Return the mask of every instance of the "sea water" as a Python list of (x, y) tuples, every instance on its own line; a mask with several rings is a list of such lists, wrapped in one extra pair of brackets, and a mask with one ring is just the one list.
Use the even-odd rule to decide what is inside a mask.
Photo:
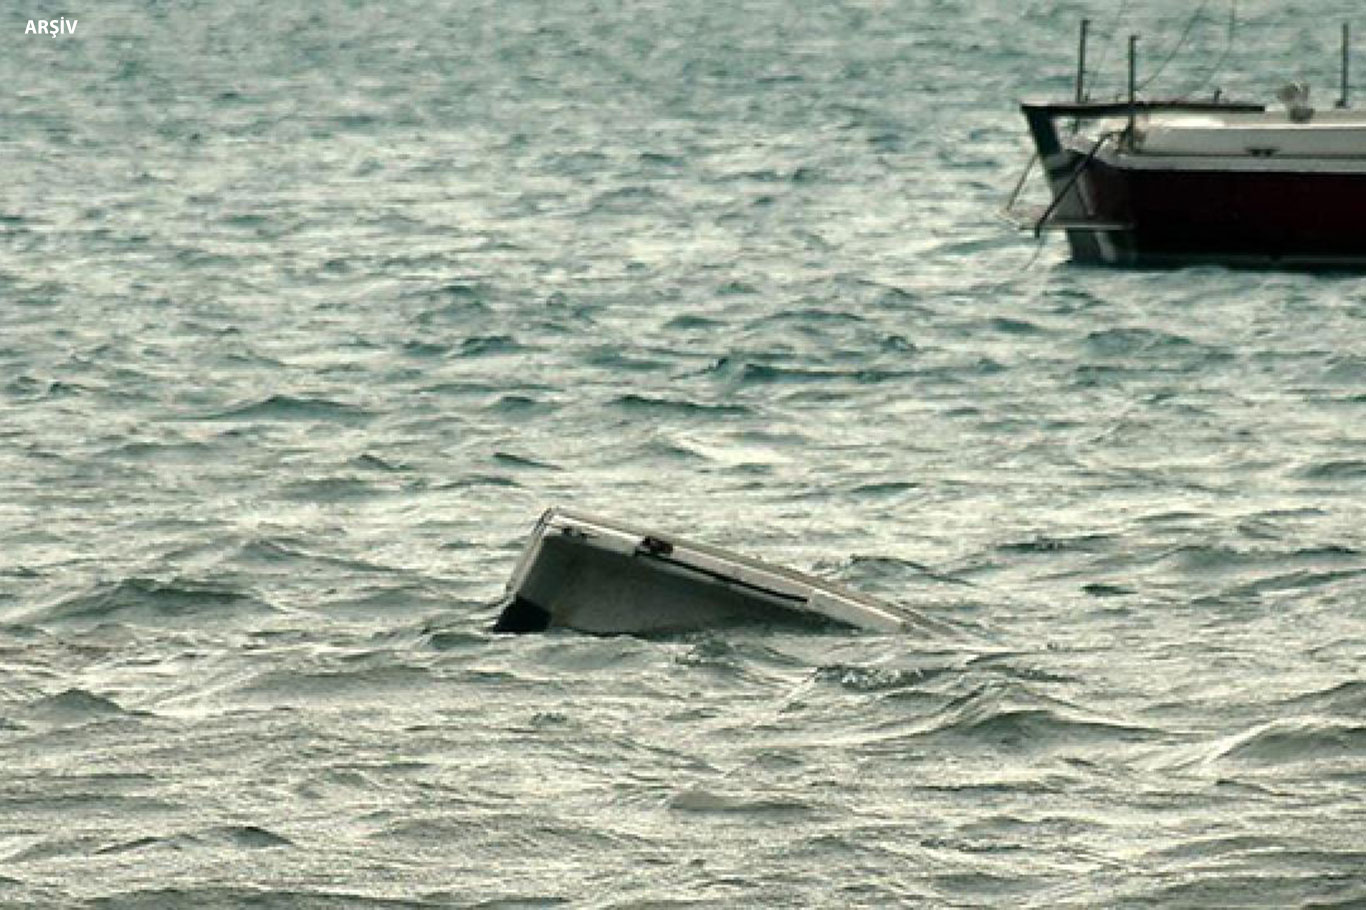
[[(1104, 98), (1122, 90), (1125, 36), (1136, 30), (1150, 94), (1212, 93), (1267, 100), (1284, 81), (1307, 78), (1324, 107), (1336, 97), (1338, 25), (1358, 4), (882, 0), (310, 2), (105, 0), (61, 9), (16, 2), (0, 22), (0, 905), (8, 907), (1362, 907), (1366, 901), (1366, 290), (1361, 277), (1199, 269), (1126, 272), (1069, 266), (1062, 241), (1017, 234), (996, 215), (1030, 153), (1017, 100), (1071, 97), (1077, 21), (1093, 18), (1090, 90)], [(538, 513), (567, 504), (788, 564), (904, 605), (926, 619), (911, 635), (742, 627), (664, 639), (490, 634), (502, 586)], [(74, 29), (25, 34), (28, 21), (56, 18)]]

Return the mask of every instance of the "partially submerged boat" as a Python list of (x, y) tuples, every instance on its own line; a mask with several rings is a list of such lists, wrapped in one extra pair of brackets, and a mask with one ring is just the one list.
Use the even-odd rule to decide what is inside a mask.
[(1128, 99), (1102, 102), (1086, 100), (1084, 89), (1086, 26), (1083, 22), (1075, 100), (1055, 103), (1027, 102), (1021, 105), (1052, 196), (1049, 205), (1027, 213), (1016, 207), (1020, 187), (1006, 207), (1016, 222), (1038, 234), (1052, 230), (1065, 232), (1074, 262), (1114, 265), (1161, 266), (1208, 262), (1236, 265), (1358, 269), (1366, 265), (1366, 112), (1348, 109), (1348, 28), (1343, 26), (1342, 93), (1334, 110), (1315, 110), (1306, 85), (1290, 84), (1279, 91), (1280, 107), (1212, 100), (1150, 101), (1136, 96), (1136, 39), (1131, 37)]
[(805, 574), (714, 547), (567, 510), (551, 509), (542, 514), (509, 581), (495, 632), (523, 633), (563, 627), (594, 634), (671, 634), (737, 624), (774, 622), (829, 623), (879, 632), (900, 632), (912, 627), (913, 616), (906, 610)]

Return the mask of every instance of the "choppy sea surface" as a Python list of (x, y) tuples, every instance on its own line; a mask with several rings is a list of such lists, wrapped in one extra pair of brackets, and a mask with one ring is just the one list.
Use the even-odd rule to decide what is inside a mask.
[[(1335, 97), (1337, 22), (1361, 11), (1353, 2), (1175, 3), (880, 0), (310, 2), (101, 0), (54, 11), (17, 1), (0, 19), (0, 907), (1366, 907), (1366, 283), (1361, 277), (1197, 269), (1122, 273), (1070, 266), (1058, 238), (1039, 246), (996, 217), (1029, 153), (1016, 100), (1069, 95), (1077, 19), (1094, 18), (1096, 93), (1118, 91), (1122, 36), (1138, 30), (1153, 94), (1211, 90), (1266, 99), (1287, 78), (1309, 78), (1321, 104)], [(901, 603), (933, 620), (911, 635), (746, 627), (661, 639), (489, 633), (503, 585), (537, 514), (567, 504), (742, 550)], [(76, 19), (75, 35), (25, 36), (28, 18)]]

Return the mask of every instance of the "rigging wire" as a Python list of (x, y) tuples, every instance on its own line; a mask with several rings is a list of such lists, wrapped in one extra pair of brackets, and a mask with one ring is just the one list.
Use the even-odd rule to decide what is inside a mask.
[[(1104, 70), (1104, 66), (1110, 47), (1123, 24), (1129, 8), (1129, 0), (1121, 0), (1117, 13), (1105, 41), (1101, 47), (1101, 52), (1098, 62), (1085, 74), (1087, 86), (1091, 85), (1091, 74), (1094, 73), (1098, 77)], [(1084, 100), (1089, 100), (1090, 94), (1088, 89), (1087, 96)]]
[(1208, 0), (1202, 0), (1188, 19), (1180, 36), (1175, 44), (1154, 71), (1136, 87), (1141, 93), (1162, 74), (1166, 67), (1176, 56), (1189, 38), (1195, 25), (1199, 21), (1208, 5)]
[(1237, 0), (1230, 0), (1229, 16), (1224, 47), (1220, 55), (1198, 83), (1184, 94), (1182, 98), (1188, 98), (1203, 90), (1220, 72), (1228, 58), (1234, 43), (1238, 14)]

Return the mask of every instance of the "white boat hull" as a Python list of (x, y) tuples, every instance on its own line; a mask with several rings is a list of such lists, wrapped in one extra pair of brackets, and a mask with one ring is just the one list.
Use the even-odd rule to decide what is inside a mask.
[(494, 631), (529, 632), (560, 626), (594, 634), (670, 634), (744, 623), (798, 621), (833, 623), (880, 632), (900, 632), (910, 627), (911, 614), (894, 606), (807, 575), (713, 547), (653, 533), (582, 514), (552, 508), (542, 516), (508, 584), (505, 601)]

